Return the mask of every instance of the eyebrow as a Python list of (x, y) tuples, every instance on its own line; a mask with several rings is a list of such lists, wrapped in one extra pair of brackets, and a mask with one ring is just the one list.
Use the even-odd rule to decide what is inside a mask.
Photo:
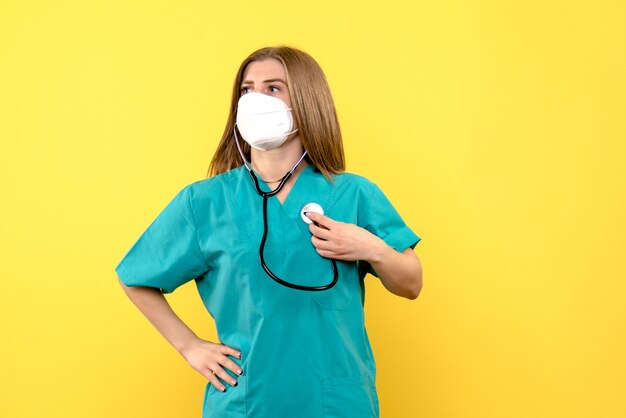
[[(280, 82), (286, 85), (288, 84), (283, 80), (279, 78), (274, 78), (276, 79), (271, 79), (265, 80), (261, 83), (266, 83)], [(247, 84), (254, 84), (254, 82), (250, 80), (244, 80), (242, 83), (242, 85)]]

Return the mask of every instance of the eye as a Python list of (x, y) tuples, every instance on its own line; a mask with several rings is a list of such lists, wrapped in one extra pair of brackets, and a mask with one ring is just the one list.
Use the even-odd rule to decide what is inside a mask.
[(244, 87), (241, 87), (240, 91), (242, 95), (247, 93), (250, 92), (251, 88), (247, 86), (242, 86)]
[(274, 93), (279, 92), (280, 90), (280, 88), (278, 86), (274, 85), (270, 85), (269, 88), (270, 91)]

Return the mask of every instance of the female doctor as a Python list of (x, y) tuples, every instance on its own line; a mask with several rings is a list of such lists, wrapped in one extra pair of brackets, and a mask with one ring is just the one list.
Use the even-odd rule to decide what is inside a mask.
[[(367, 418), (380, 416), (375, 384), (375, 362), (364, 323), (364, 278), (367, 272), (379, 278), (388, 291), (411, 300), (417, 298), (422, 288), (422, 266), (413, 249), (421, 239), (409, 228), (379, 188), (365, 177), (345, 172), (342, 139), (331, 93), (321, 68), (308, 53), (289, 47), (274, 47), (257, 50), (242, 62), (235, 80), (230, 113), (224, 133), (209, 167), (209, 177), (189, 184), (179, 191), (121, 259), (115, 270), (126, 295), (193, 368), (207, 378), (202, 417), (300, 417)], [(193, 278), (206, 308), (215, 321), (219, 342), (202, 341), (172, 310), (164, 296)]]

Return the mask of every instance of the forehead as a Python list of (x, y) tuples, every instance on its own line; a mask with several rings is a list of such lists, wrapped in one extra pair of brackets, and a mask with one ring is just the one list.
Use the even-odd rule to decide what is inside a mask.
[(262, 81), (266, 79), (281, 79), (286, 81), (286, 73), (283, 64), (278, 60), (274, 58), (268, 58), (258, 61), (254, 61), (247, 66), (243, 76), (243, 81), (249, 80), (250, 81)]

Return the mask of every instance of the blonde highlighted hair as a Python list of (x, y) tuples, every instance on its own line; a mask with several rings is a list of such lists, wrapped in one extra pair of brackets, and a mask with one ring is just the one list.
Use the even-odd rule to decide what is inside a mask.
[[(285, 69), (292, 107), (292, 111), (302, 144), (307, 153), (306, 159), (316, 167), (330, 180), (332, 175), (345, 171), (345, 159), (341, 133), (332, 95), (325, 76), (320, 66), (309, 54), (291, 47), (281, 46), (262, 48), (249, 55), (241, 64), (234, 81), (230, 111), (222, 138), (212, 159), (206, 177), (214, 176), (240, 166), (243, 162), (235, 144), (234, 129), (238, 101), (241, 95), (241, 86), (247, 66), (254, 61), (260, 61), (270, 58), (276, 59), (282, 63)], [(250, 162), (250, 146), (244, 141), (239, 141), (244, 154)]]

